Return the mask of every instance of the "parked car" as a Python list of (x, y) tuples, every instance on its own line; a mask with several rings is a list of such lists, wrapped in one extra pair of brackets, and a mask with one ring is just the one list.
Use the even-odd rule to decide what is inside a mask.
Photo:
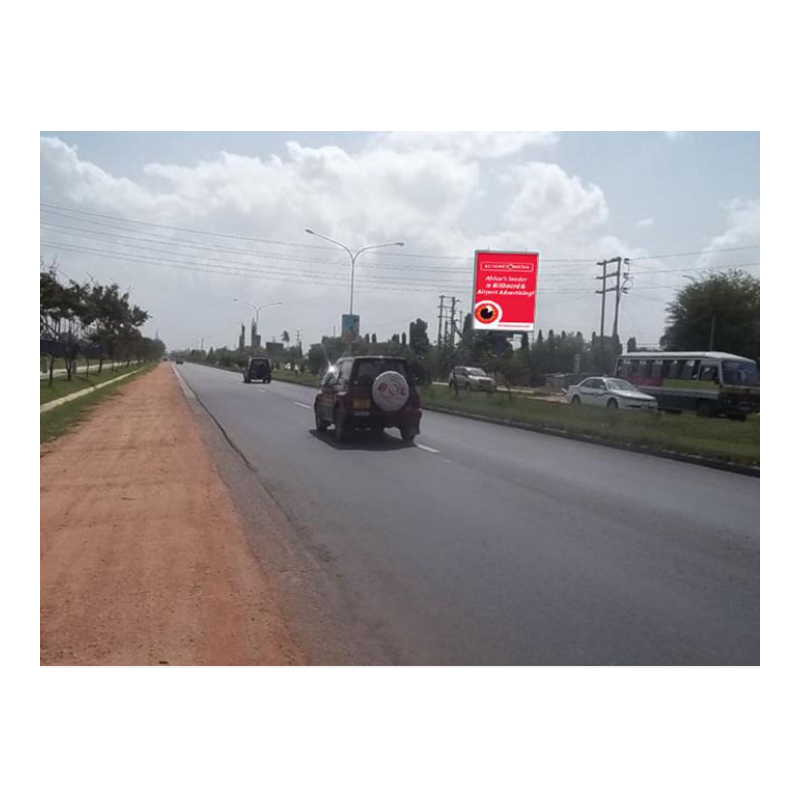
[(585, 379), (578, 384), (569, 386), (567, 393), (567, 401), (574, 405), (581, 405), (600, 406), (614, 409), (619, 408), (649, 410), (655, 411), (658, 407), (657, 398), (639, 391), (629, 381), (617, 378), (597, 377), (590, 377)]
[(374, 356), (342, 357), (323, 375), (314, 403), (315, 424), (318, 431), (323, 432), (333, 423), (336, 439), (340, 441), (347, 439), (354, 430), (382, 430), (386, 428), (398, 428), (403, 441), (411, 443), (419, 432), (421, 417), (420, 401), (405, 359), (396, 357)]
[(475, 367), (458, 366), (453, 368), (448, 378), (448, 385), (452, 390), (455, 384), (459, 389), (464, 389), (467, 391), (479, 391), (494, 392), (496, 388), (495, 380), (487, 375), (483, 369)]
[(254, 380), (261, 380), (265, 383), (271, 382), (271, 366), (268, 358), (264, 357), (250, 357), (247, 363), (243, 370), (244, 383), (250, 383)]

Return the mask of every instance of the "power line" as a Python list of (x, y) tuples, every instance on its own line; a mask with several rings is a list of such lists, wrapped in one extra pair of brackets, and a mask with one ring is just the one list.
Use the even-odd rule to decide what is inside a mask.
[[(165, 256), (171, 257), (185, 255), (184, 253), (162, 250), (163, 246), (180, 246), (158, 240), (138, 237), (129, 237), (92, 231), (85, 233), (77, 233), (78, 237), (102, 243), (106, 247), (116, 244), (153, 253), (160, 257)], [(433, 279), (443, 285), (454, 280), (458, 286), (466, 284), (471, 276), (454, 274), (446, 270), (435, 270), (444, 274), (430, 279), (423, 279), (403, 274), (390, 277), (379, 277), (382, 282), (400, 285), (412, 285), (429, 284)], [(276, 274), (295, 275), (329, 277), (332, 273), (310, 270), (305, 271), (281, 266), (263, 265), (262, 269)], [(203, 256), (203, 262), (212, 262), (210, 266), (223, 265), (230, 265), (231, 259), (214, 258), (213, 256)], [(250, 257), (255, 256), (266, 258), (268, 254), (256, 254), (248, 251), (231, 248), (220, 248), (221, 253), (227, 250)], [(317, 261), (313, 259), (296, 259), (301, 262), (318, 263), (328, 266), (341, 267), (342, 263)], [(52, 227), (60, 230), (78, 231), (87, 229), (74, 229), (69, 226), (51, 226), (43, 223), (42, 227), (48, 229)], [(551, 276), (547, 280), (574, 280), (574, 277), (560, 276)], [(217, 248), (211, 248), (200, 245), (193, 245), (205, 251), (217, 252)], [(151, 247), (139, 242), (150, 242), (160, 245), (160, 247)], [(111, 237), (111, 241), (96, 238), (95, 234), (102, 236)], [(372, 278), (377, 280), (379, 276), (366, 275), (366, 279)], [(90, 249), (88, 245), (74, 245)], [(119, 238), (126, 239), (125, 243), (118, 241)], [(71, 244), (68, 242), (58, 242), (62, 245)], [(284, 259), (291, 261), (295, 259)]]
[[(273, 275), (257, 269), (244, 267), (236, 267), (226, 268), (221, 266), (215, 267), (196, 266), (189, 262), (185, 262), (163, 259), (143, 258), (134, 256), (127, 256), (54, 242), (43, 241), (42, 244), (68, 251), (114, 259), (120, 261), (196, 272), (248, 278), (258, 280), (266, 280), (279, 282), (291, 278), (293, 283), (306, 284), (316, 286), (330, 286), (338, 288), (346, 288), (348, 281), (322, 280), (318, 278), (309, 281), (306, 277), (297, 278), (287, 274), (279, 276)], [(379, 284), (369, 284), (362, 282), (368, 290), (377, 291), (426, 292), (435, 291), (431, 288), (398, 286), (386, 286)]]
[(750, 262), (728, 264), (724, 264), (702, 267), (695, 267), (673, 268), (660, 270), (647, 268), (647, 274), (658, 274), (684, 272), (696, 272), (711, 271), (721, 269), (727, 269), (760, 266), (760, 261)]
[(708, 248), (704, 250), (682, 252), (640, 257), (629, 259), (633, 262), (647, 260), (659, 260), (669, 258), (678, 258), (720, 252), (729, 252), (753, 249), (760, 249), (760, 244), (755, 245), (720, 248)]
[[(303, 273), (299, 271), (283, 272), (237, 264), (205, 264), (201, 262), (151, 256), (123, 255), (110, 251), (73, 245), (68, 243), (42, 240), (41, 244), (58, 249), (126, 262), (215, 274), (276, 281), (291, 280), (296, 283), (340, 287), (346, 286), (346, 279), (337, 280), (335, 275), (321, 275), (317, 273)], [(434, 292), (440, 287), (435, 284), (416, 284), (387, 280), (366, 279), (361, 282), (370, 291), (383, 291)], [(547, 294), (574, 294), (577, 290), (554, 290), (543, 292)], [(577, 293), (585, 293), (579, 289)]]
[[(135, 225), (140, 225), (175, 231), (193, 233), (199, 235), (220, 237), (230, 239), (320, 250), (332, 252), (337, 252), (337, 248), (301, 243), (224, 233), (133, 219), (116, 215), (90, 211), (47, 203), (39, 203), (44, 212), (65, 216), (62, 212), (124, 222)], [(402, 253), (387, 253), (382, 254), (386, 257), (397, 257), (431, 259), (438, 259), (473, 262), (473, 256), (449, 256), (432, 254)], [(542, 259), (543, 263), (584, 264), (594, 263), (594, 259), (586, 258), (561, 259), (549, 258)], [(77, 219), (73, 215), (70, 219)]]

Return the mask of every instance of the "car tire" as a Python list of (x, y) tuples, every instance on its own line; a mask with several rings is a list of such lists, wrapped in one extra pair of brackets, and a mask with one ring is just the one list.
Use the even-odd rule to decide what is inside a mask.
[(329, 425), (329, 423), (320, 416), (318, 411), (315, 409), (315, 422), (316, 430), (321, 433), (326, 431)]
[(251, 379), (246, 377), (245, 376), (244, 381), (247, 384), (251, 383)]
[(575, 405), (577, 406), (581, 405), (581, 400), (579, 396), (578, 395), (574, 395), (571, 401), (571, 405)]
[(613, 398), (611, 398), (608, 402), (606, 407), (609, 409), (616, 410), (619, 408), (619, 404), (617, 400)]
[(348, 439), (350, 431), (346, 421), (346, 418), (344, 414), (341, 410), (337, 410), (334, 414), (334, 431), (335, 437), (338, 442), (343, 442)]
[(414, 439), (417, 434), (416, 430), (404, 426), (400, 428), (400, 433), (402, 441), (406, 443), (413, 443)]

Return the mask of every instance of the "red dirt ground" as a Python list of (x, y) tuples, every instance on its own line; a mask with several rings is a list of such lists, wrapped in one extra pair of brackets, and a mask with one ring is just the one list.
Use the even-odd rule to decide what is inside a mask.
[(101, 404), (79, 428), (44, 447), (41, 463), (41, 664), (87, 665), (241, 665), (305, 663), (278, 614), (267, 576), (251, 551), (230, 498), (201, 439), (197, 423), (168, 364), (163, 365), (123, 387), (117, 395)]

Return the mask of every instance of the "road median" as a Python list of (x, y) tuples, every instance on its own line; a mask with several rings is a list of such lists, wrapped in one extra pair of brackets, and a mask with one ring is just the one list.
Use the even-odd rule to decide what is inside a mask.
[(500, 391), (490, 396), (469, 394), (462, 391), (457, 396), (445, 388), (433, 386), (420, 388), (421, 403), (425, 409), (505, 426), (649, 454), (755, 476), (759, 476), (759, 420), (754, 417), (743, 423), (722, 419), (700, 418), (692, 414), (673, 415), (632, 411), (584, 408), (520, 398), (510, 399)]

